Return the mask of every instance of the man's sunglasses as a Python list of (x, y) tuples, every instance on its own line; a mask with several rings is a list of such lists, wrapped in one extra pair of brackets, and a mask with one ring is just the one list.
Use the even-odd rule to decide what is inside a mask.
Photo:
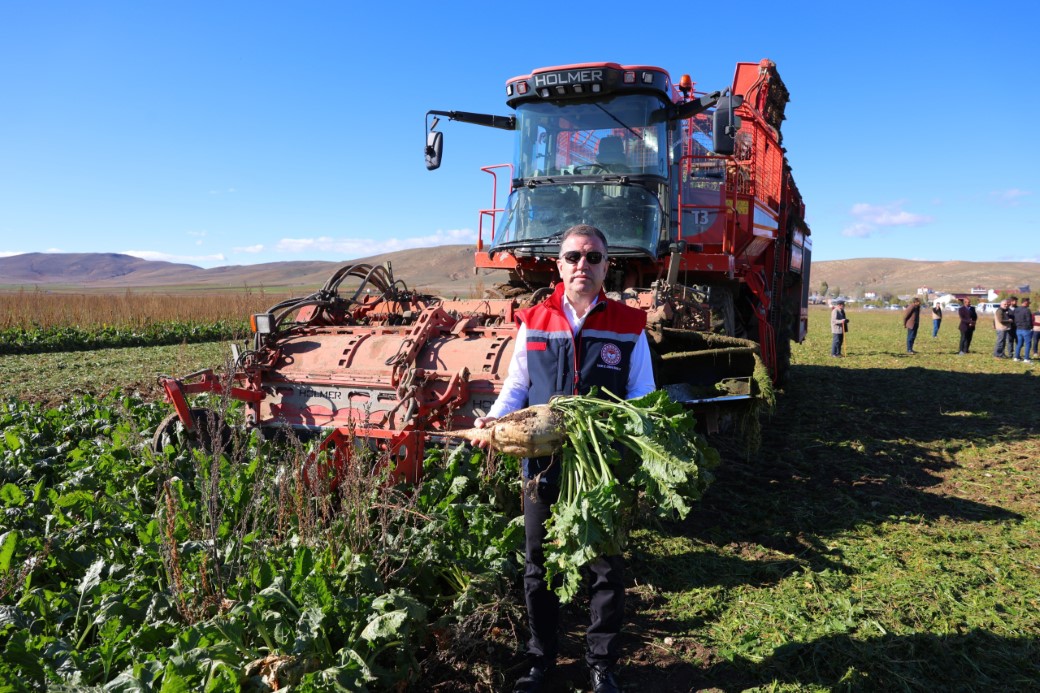
[(559, 256), (569, 264), (576, 265), (583, 256), (589, 265), (598, 265), (604, 258), (604, 254), (597, 251), (593, 251), (585, 253), (578, 251), (569, 251)]

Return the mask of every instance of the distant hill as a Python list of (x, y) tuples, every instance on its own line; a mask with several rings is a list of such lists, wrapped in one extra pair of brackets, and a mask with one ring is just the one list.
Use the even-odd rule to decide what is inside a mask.
[(977, 286), (999, 290), (1015, 288), (1028, 284), (1033, 291), (1040, 291), (1040, 263), (1021, 262), (914, 261), (897, 259), (861, 258), (861, 259), (814, 262), (811, 268), (810, 287), (814, 292), (825, 281), (831, 290), (839, 289), (846, 296), (856, 297), (867, 291), (888, 292), (897, 295), (914, 294), (918, 288), (925, 287), (942, 292), (966, 292)]
[(187, 272), (197, 271), (201, 268), (190, 265), (145, 260), (128, 255), (112, 253), (29, 253), (0, 259), (0, 284), (32, 284), (77, 283), (88, 284), (125, 279), (141, 280), (156, 276), (177, 276)]
[[(204, 269), (193, 265), (144, 260), (126, 255), (106, 253), (65, 254), (57, 253), (33, 253), (0, 258), (0, 288), (38, 287), (56, 290), (190, 289), (207, 290), (237, 289), (244, 287), (290, 287), (304, 291), (320, 287), (339, 266), (356, 263), (379, 264), (390, 260), (396, 278), (404, 280), (409, 287), (448, 295), (469, 295), (479, 283), (494, 284), (503, 273), (484, 271), (487, 281), (476, 275), (473, 268), (473, 245), (448, 245), (407, 250), (348, 261), (291, 261)], [(962, 293), (976, 286), (1006, 290), (1027, 284), (1040, 291), (1040, 263), (938, 262), (866, 258), (812, 263), (810, 287), (815, 292), (823, 282), (847, 295), (856, 297), (866, 291), (889, 292), (897, 295), (914, 293), (918, 287)]]
[(94, 254), (32, 253), (0, 258), (0, 288), (10, 289), (38, 287), (51, 290), (186, 289), (217, 290), (250, 287), (285, 287), (311, 290), (319, 287), (339, 268), (348, 264), (380, 264), (391, 261), (395, 278), (404, 280), (410, 288), (445, 294), (470, 294), (478, 282), (473, 265), (474, 248), (468, 244), (412, 249), (346, 261), (291, 261), (249, 265), (227, 266), (205, 269), (193, 265), (144, 260), (124, 254), (98, 253)]

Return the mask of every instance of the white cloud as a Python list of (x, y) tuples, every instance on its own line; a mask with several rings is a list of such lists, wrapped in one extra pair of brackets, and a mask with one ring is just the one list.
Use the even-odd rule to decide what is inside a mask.
[(0, 257), (10, 257), (25, 254), (24, 251), (0, 251)]
[(367, 239), (345, 238), (336, 238), (325, 236), (314, 238), (283, 238), (275, 245), (278, 252), (297, 253), (311, 252), (334, 253), (344, 257), (355, 257), (373, 255), (407, 249), (452, 244), (476, 243), (476, 232), (470, 229), (455, 229), (446, 231), (440, 230), (431, 235), (407, 238)]
[(991, 259), (995, 262), (1006, 262), (1023, 263), (1040, 262), (1040, 259), (1036, 255), (1028, 256), (1001, 255)]
[(854, 224), (846, 228), (842, 231), (842, 235), (848, 237), (868, 237), (876, 229), (872, 225), (860, 223), (858, 224)]
[(187, 235), (194, 237), (205, 237), (208, 235), (208, 231), (202, 230), (200, 231), (187, 231)]
[(258, 244), (254, 245), (241, 247), (235, 247), (231, 250), (235, 253), (248, 253), (253, 254), (262, 252), (265, 248), (264, 244)]
[(1008, 190), (992, 192), (991, 195), (999, 204), (1010, 206), (1017, 206), (1022, 203), (1022, 198), (1031, 196), (1032, 192), (1014, 188)]
[(855, 222), (843, 229), (842, 235), (848, 237), (865, 238), (893, 227), (913, 227), (925, 225), (931, 223), (934, 219), (930, 216), (912, 213), (902, 209), (904, 202), (896, 202), (885, 205), (876, 205), (865, 203), (856, 203), (850, 210), (851, 215), (856, 218)]
[(184, 263), (196, 263), (200, 262), (204, 263), (221, 262), (225, 261), (226, 257), (221, 253), (209, 255), (190, 256), (186, 255), (180, 255), (155, 251), (131, 250), (119, 251), (125, 254), (147, 260), (162, 261)]

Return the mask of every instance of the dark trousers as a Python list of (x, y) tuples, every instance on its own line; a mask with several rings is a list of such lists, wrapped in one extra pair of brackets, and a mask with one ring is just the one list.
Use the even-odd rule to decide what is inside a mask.
[(1008, 330), (995, 330), (996, 338), (996, 343), (993, 355), (999, 357), (1004, 357), (1006, 348), (1008, 345)]
[(842, 346), (844, 339), (844, 333), (833, 333), (832, 339), (831, 356), (841, 356)]
[(907, 332), (906, 347), (908, 353), (912, 351), (916, 338), (918, 330), (917, 326), (912, 328), (907, 328)]
[(959, 352), (968, 353), (972, 339), (974, 328), (961, 329), (960, 347)]
[[(524, 515), (526, 542), (525, 555), (524, 590), (531, 636), (528, 642), (528, 655), (554, 663), (558, 653), (558, 633), (560, 604), (558, 598), (545, 581), (545, 562), (543, 546), (546, 534), (545, 523), (550, 515), (550, 508), (560, 492), (556, 484), (530, 484), (524, 479)], [(619, 656), (619, 644), (625, 600), (622, 556), (599, 557), (588, 566), (590, 585), (590, 622), (586, 637), (587, 646), (586, 659), (590, 665), (600, 663), (615, 664)]]

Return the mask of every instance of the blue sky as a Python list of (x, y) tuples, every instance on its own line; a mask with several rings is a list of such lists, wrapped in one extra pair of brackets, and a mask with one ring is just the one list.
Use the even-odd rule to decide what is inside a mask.
[(807, 207), (816, 260), (880, 257), (932, 260), (1039, 261), (1040, 148), (1030, 121), (1040, 109), (1035, 47), (1039, 12), (1032, 3), (798, 3), (596, 3), (596, 12), (551, 4), (370, 3), (359, 9), (342, 2), (39, 2), (3, 0), (0, 11), (0, 256), (28, 252), (118, 252), (209, 267), (284, 260), (347, 260), (389, 250), (475, 240), (479, 208), (491, 206), (491, 178), (479, 166), (508, 162), (513, 152), (510, 132), (446, 122), (444, 167), (427, 173), (422, 158), (424, 114), (429, 108), (505, 114), (504, 82), (539, 67), (593, 61), (659, 65), (677, 77), (687, 72), (704, 92), (730, 85), (736, 63), (773, 59), (791, 92), (783, 140)]

